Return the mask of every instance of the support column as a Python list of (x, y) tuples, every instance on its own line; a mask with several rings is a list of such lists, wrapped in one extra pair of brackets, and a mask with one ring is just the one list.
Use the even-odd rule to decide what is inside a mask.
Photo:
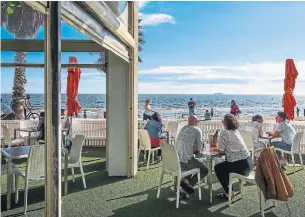
[(130, 59), (128, 77), (128, 163), (127, 161), (128, 169), (128, 178), (136, 175), (138, 168), (138, 163), (137, 165), (138, 159), (138, 2), (132, 1), (134, 2), (128, 1), (129, 17), (129, 24), (128, 22), (130, 36), (131, 35), (134, 39), (137, 45), (133, 48), (129, 48), (129, 55)]
[(107, 157), (107, 170), (109, 176), (127, 176), (128, 174), (127, 166), (128, 158), (128, 105), (128, 71), (129, 67), (128, 63), (110, 51), (108, 51), (107, 59), (108, 63), (106, 74), (107, 88)]
[(60, 120), (61, 98), (61, 2), (49, 1), (48, 6), (49, 14), (46, 15), (45, 30), (45, 101), (44, 105), (45, 109), (45, 156), (46, 154), (45, 163), (46, 168), (45, 172), (46, 174), (45, 183), (45, 217), (61, 217), (61, 125)]

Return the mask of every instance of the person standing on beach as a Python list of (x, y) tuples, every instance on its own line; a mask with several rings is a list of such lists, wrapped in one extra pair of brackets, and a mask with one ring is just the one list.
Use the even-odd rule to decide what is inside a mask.
[(211, 108), (211, 112), (209, 113), (211, 113), (211, 117), (214, 117), (214, 112), (213, 108)]
[(305, 116), (305, 108), (304, 110), (304, 118)]
[(152, 113), (153, 111), (151, 109), (151, 102), (148, 98), (145, 103), (143, 118), (143, 120), (151, 120)]
[(231, 114), (235, 116), (238, 116), (241, 112), (234, 99), (233, 101), (232, 99), (231, 104), (230, 109), (231, 107), (230, 114)]
[(195, 115), (195, 109), (194, 111), (196, 103), (195, 102), (192, 97), (191, 99), (190, 97), (190, 101), (188, 103), (189, 111), (189, 115)]
[(298, 118), (299, 116), (299, 114), (300, 110), (297, 106), (297, 112), (296, 110), (297, 116)]

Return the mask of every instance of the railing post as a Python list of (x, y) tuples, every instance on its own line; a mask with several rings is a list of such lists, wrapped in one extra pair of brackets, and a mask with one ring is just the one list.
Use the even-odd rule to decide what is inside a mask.
[(60, 120), (61, 102), (61, 1), (48, 1), (48, 7), (49, 13), (46, 17), (45, 22), (45, 104), (45, 143), (46, 141), (45, 150), (45, 164), (46, 168), (45, 173), (46, 173), (45, 180), (45, 217), (61, 217), (61, 124)]

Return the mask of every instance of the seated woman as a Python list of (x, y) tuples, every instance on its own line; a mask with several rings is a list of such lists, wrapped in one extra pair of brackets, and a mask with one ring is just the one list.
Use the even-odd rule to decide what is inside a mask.
[(256, 115), (252, 117), (252, 121), (248, 123), (247, 122), (246, 129), (247, 131), (251, 132), (252, 139), (253, 141), (254, 149), (257, 150), (255, 149), (265, 148), (266, 146), (263, 142), (259, 141), (259, 138), (263, 137), (263, 127), (262, 129), (263, 117), (260, 115)]
[[(222, 186), (225, 192), (216, 195), (221, 199), (228, 199), (228, 195), (229, 191), (228, 187), (229, 185), (229, 173), (235, 173), (247, 176), (249, 175), (253, 168), (253, 161), (244, 141), (239, 131), (238, 130), (239, 124), (235, 116), (230, 114), (224, 116), (223, 124), (224, 128), (221, 132), (219, 137), (218, 146), (218, 150), (225, 155), (226, 159), (224, 162), (215, 165), (215, 171), (216, 175)], [(234, 191), (232, 194), (235, 195)]]
[[(160, 147), (161, 144), (166, 137), (165, 132), (164, 134), (165, 127), (162, 123), (161, 115), (157, 112), (155, 112), (152, 116), (152, 120), (149, 120), (144, 128), (145, 129), (148, 131), (150, 138), (152, 147), (154, 148), (156, 147)], [(159, 150), (158, 153), (158, 160), (162, 159), (161, 158), (161, 150)]]

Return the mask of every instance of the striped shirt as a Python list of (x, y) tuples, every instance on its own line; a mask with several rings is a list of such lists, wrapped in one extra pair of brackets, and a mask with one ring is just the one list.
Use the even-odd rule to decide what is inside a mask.
[(229, 162), (233, 162), (241, 160), (246, 159), (250, 156), (250, 153), (239, 131), (237, 130), (222, 130), (220, 134), (219, 140), (218, 143), (218, 148), (219, 150), (224, 152), (226, 156), (226, 160)]
[(202, 138), (202, 132), (200, 128), (196, 126), (186, 125), (180, 131), (177, 138), (176, 145), (176, 149), (181, 163), (188, 163), (188, 161), (192, 159), (194, 154), (194, 147), (196, 144), (196, 151), (200, 151), (201, 148), (203, 143)]

